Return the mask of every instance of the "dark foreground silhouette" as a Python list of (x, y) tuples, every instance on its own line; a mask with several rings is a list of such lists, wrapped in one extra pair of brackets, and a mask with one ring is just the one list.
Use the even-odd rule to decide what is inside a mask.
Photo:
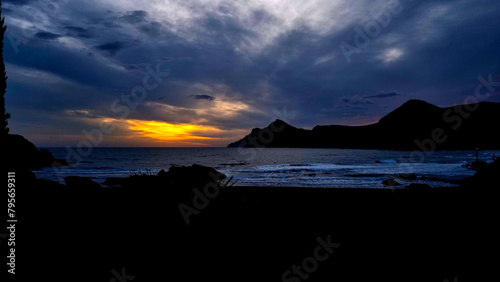
[[(65, 185), (35, 178), (31, 172), (17, 171), (18, 235), (17, 269), (21, 276), (35, 273), (51, 281), (81, 280), (86, 281), (439, 281), (482, 281), (491, 275), (498, 275), (497, 263), (493, 258), (498, 251), (498, 204), (495, 190), (499, 188), (500, 161), (497, 160), (455, 188), (411, 189), (322, 189), (316, 188), (230, 187), (225, 176), (210, 168), (199, 166), (178, 168), (156, 175), (136, 175), (124, 180), (114, 179), (107, 183), (117, 188), (104, 188), (89, 179), (68, 177)], [(118, 280), (115, 273), (124, 274), (128, 280)], [(219, 183), (218, 191), (212, 183)]]
[(280, 120), (276, 120), (267, 127), (262, 129), (258, 128), (253, 129), (250, 134), (240, 140), (228, 145), (228, 147), (291, 147), (314, 148), (384, 149), (429, 151), (440, 150), (470, 150), (475, 148), (488, 149), (500, 149), (500, 137), (496, 125), (500, 120), (500, 103), (483, 102), (475, 104), (453, 106), (446, 108), (441, 108), (420, 100), (410, 100), (385, 116), (374, 124), (363, 126), (343, 126), (339, 125), (317, 126), (310, 130), (296, 128)]
[(7, 134), (3, 135), (0, 135), (1, 145), (0, 151), (5, 164), (10, 170), (29, 169), (39, 169), (43, 167), (60, 166), (65, 166), (71, 164), (71, 162), (61, 159), (57, 159), (52, 156), (51, 152), (45, 149), (39, 149), (31, 142), (22, 136), (14, 134)]

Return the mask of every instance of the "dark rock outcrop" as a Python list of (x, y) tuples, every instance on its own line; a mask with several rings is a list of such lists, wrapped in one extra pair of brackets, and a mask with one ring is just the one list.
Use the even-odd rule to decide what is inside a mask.
[(227, 176), (219, 172), (213, 168), (196, 164), (191, 165), (193, 166), (173, 166), (165, 173), (160, 175), (172, 185), (177, 186), (202, 187), (207, 183), (212, 182), (216, 182), (225, 179)]
[(54, 158), (50, 152), (44, 149), (38, 150), (36, 146), (24, 137), (20, 135), (7, 134), (2, 136), (2, 157), (6, 159), (5, 164), (11, 170), (34, 169), (40, 169), (41, 167), (58, 166), (62, 166), (70, 164), (70, 163), (64, 160)]
[(66, 188), (66, 186), (57, 182), (52, 180), (42, 179), (36, 179), (36, 181), (34, 185), (36, 187), (41, 187), (45, 189), (51, 190), (61, 191)]
[(111, 178), (107, 178), (103, 183), (104, 185), (112, 187), (115, 186), (123, 186), (125, 183), (125, 178), (113, 177), (109, 177)]
[(382, 181), (382, 184), (388, 186), (400, 186), (401, 184), (396, 181), (397, 180), (391, 179), (386, 179)]
[(101, 185), (87, 177), (71, 176), (67, 176), (69, 177), (65, 177), (66, 188), (75, 190), (88, 191), (94, 190), (98, 190), (102, 189)]
[(167, 187), (178, 188), (203, 188), (208, 183), (217, 183), (227, 178), (226, 176), (213, 168), (196, 164), (191, 165), (193, 166), (173, 166), (166, 172), (162, 169), (157, 175), (151, 174), (138, 174), (123, 178), (110, 178), (103, 182), (103, 184), (108, 186), (129, 187), (144, 187), (163, 188)]
[(462, 180), (461, 186), (471, 188), (480, 187), (485, 188), (496, 188), (500, 187), (500, 158), (497, 158), (494, 162), (483, 166), (472, 176)]
[(426, 184), (412, 183), (404, 188), (411, 190), (415, 190), (419, 191), (431, 189), (431, 187), (430, 186)]
[(416, 174), (412, 173), (400, 173), (398, 176), (398, 178), (406, 180), (417, 180), (417, 178)]
[(487, 162), (481, 161), (474, 161), (474, 162), (466, 164), (461, 167), (464, 167), (474, 169), (479, 169), (483, 168), (487, 166)]
[(339, 125), (317, 126), (311, 130), (299, 129), (287, 124), (281, 120), (277, 120), (264, 129), (255, 128), (249, 135), (236, 142), (229, 144), (228, 147), (293, 147), (316, 148), (346, 148), (369, 149), (417, 150), (422, 151), (445, 150), (468, 150), (476, 148), (485, 149), (500, 149), (500, 138), (492, 124), (500, 121), (500, 103), (483, 102), (469, 105), (459, 105), (446, 108), (441, 108), (420, 100), (410, 100), (401, 106), (385, 116), (377, 123), (364, 126), (345, 126)]

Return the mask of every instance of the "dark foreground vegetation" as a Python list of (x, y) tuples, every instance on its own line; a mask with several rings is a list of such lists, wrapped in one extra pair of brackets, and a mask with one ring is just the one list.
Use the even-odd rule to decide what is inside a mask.
[[(17, 269), (21, 276), (36, 273), (50, 281), (84, 280), (89, 281), (118, 281), (111, 270), (128, 275), (128, 281), (153, 281), (446, 281), (490, 281), (481, 279), (497, 273), (498, 266), (494, 258), (498, 252), (498, 205), (495, 191), (500, 187), (497, 177), (500, 171), (498, 160), (455, 188), (411, 189), (342, 189), (237, 187), (212, 169), (200, 166), (175, 168), (159, 175), (139, 174), (124, 180), (110, 180), (115, 187), (104, 188), (88, 179), (72, 177), (66, 179), (66, 186), (35, 178), (31, 172), (18, 171), (17, 208), (19, 212), (17, 232), (19, 245)], [(322, 261), (312, 260), (316, 253)]]

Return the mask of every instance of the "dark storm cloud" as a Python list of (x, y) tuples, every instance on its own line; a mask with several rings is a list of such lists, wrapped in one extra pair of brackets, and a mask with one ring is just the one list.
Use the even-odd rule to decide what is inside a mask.
[(208, 100), (210, 101), (215, 100), (215, 97), (208, 95), (203, 94), (199, 95), (193, 95), (189, 96), (192, 97), (197, 100)]
[(134, 65), (129, 65), (125, 66), (125, 69), (130, 70), (138, 70), (139, 68), (138, 66)]
[(83, 28), (79, 27), (69, 26), (68, 26), (64, 27), (64, 28), (70, 31), (75, 32), (82, 33), (87, 32), (87, 30)]
[(126, 23), (132, 24), (136, 24), (141, 23), (146, 21), (146, 18), (148, 14), (146, 11), (140, 10), (136, 10), (138, 11), (133, 11), (128, 13), (123, 16), (119, 17), (120, 20)]
[(34, 1), (35, 0), (3, 0), (4, 3), (8, 3), (14, 5), (26, 5)]
[[(11, 46), (6, 45), (4, 48), (6, 62), (21, 67), (28, 69), (32, 69), (47, 73), (56, 75), (69, 81), (73, 81), (83, 85), (109, 90), (123, 87), (125, 88), (130, 87), (129, 78), (124, 79), (124, 73), (117, 71), (115, 66), (97, 56), (87, 57), (88, 52), (84, 52), (80, 51), (76, 52), (66, 49), (64, 45), (58, 43), (56, 44), (40, 46), (38, 44), (33, 46), (31, 45), (20, 46), (17, 54)], [(94, 97), (88, 96), (89, 99), (99, 100), (98, 96)], [(44, 103), (43, 96), (40, 96), (40, 105)], [(18, 80), (21, 85), (23, 80)], [(9, 79), (15, 79), (11, 75)], [(12, 72), (8, 68), (7, 72)]]
[(368, 99), (361, 97), (357, 95), (353, 95), (355, 96), (347, 97), (341, 97), (339, 98), (339, 102), (347, 104), (356, 105), (364, 105), (373, 104), (374, 102)]
[(40, 39), (51, 40), (56, 39), (60, 37), (61, 37), (61, 35), (52, 33), (50, 32), (39, 32), (35, 34), (36, 37)]
[(375, 95), (365, 96), (365, 98), (388, 98), (393, 97), (400, 96), (402, 95), (398, 93), (391, 91), (393, 92), (383, 92)]
[(12, 13), (13, 11), (13, 10), (6, 8), (2, 7), (1, 9), (2, 13)]
[(106, 19), (101, 22), (104, 27), (109, 28), (120, 28), (123, 26), (121, 25), (116, 22), (115, 23), (115, 19), (110, 19), (112, 20)]
[(156, 22), (150, 22), (139, 27), (137, 28), (146, 34), (152, 37), (157, 38), (164, 34), (163, 26), (160, 23)]
[(112, 56), (113, 56), (118, 52), (124, 48), (125, 48), (127, 44), (123, 42), (118, 41), (114, 41), (116, 42), (107, 43), (95, 46), (96, 49), (103, 51), (105, 51), (107, 55)]
[(67, 26), (63, 28), (68, 32), (68, 35), (83, 38), (90, 38), (91, 36), (88, 30), (84, 28), (75, 26)]

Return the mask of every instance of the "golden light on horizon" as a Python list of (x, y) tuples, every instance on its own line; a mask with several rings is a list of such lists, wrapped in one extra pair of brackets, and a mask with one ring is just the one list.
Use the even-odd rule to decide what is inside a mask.
[[(217, 128), (209, 126), (204, 126), (189, 124), (172, 124), (164, 122), (152, 121), (127, 120), (130, 130), (137, 131), (143, 136), (161, 141), (176, 141), (199, 140), (207, 140), (218, 139), (215, 137), (205, 136), (211, 133), (222, 131)], [(203, 143), (199, 143), (199, 145), (204, 145)]]

